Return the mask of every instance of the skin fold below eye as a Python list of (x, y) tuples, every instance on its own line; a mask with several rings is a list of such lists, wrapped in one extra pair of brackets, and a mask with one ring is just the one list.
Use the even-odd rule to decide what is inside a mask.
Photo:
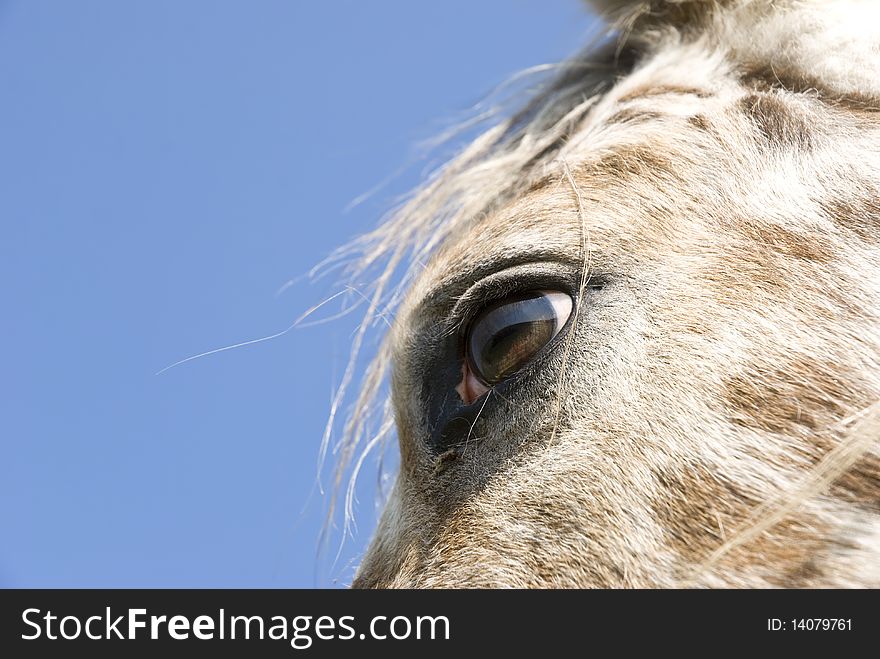
[(478, 314), (468, 328), (465, 344), (465, 354), (462, 366), (462, 380), (455, 389), (464, 403), (470, 404), (494, 386), (511, 376), (526, 364), (557, 335), (570, 316), (572, 308), (572, 300), (568, 294), (550, 290), (539, 290), (514, 294), (491, 305)]

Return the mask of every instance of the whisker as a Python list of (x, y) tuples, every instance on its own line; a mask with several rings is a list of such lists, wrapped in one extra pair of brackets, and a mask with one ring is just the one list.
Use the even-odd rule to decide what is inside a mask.
[(230, 345), (200, 353), (180, 360), (165, 367), (155, 373), (156, 377), (178, 366), (201, 358), (231, 350), (268, 341), (279, 338), (287, 334), (299, 326), (302, 321), (323, 306), (346, 292), (344, 289), (312, 307), (299, 317), (289, 326), (285, 329), (277, 333), (267, 336)]

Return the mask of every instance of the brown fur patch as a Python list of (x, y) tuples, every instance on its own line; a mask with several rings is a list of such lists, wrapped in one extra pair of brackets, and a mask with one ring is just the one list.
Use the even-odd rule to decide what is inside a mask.
[(858, 113), (880, 111), (880, 99), (870, 95), (853, 92), (844, 94), (828, 89), (819, 77), (811, 76), (800, 70), (789, 70), (769, 65), (763, 61), (743, 68), (740, 79), (743, 84), (761, 92), (767, 92), (781, 89), (797, 93), (811, 93), (818, 94), (818, 98), (830, 105)]
[(854, 401), (854, 393), (843, 380), (840, 364), (829, 364), (803, 358), (774, 366), (755, 364), (743, 371), (728, 377), (723, 395), (728, 405), (730, 420), (740, 426), (783, 434), (800, 434), (805, 430), (814, 431), (821, 430), (843, 419), (849, 411), (843, 407), (843, 401)]
[(880, 512), (880, 457), (872, 454), (865, 457), (855, 464), (833, 484), (830, 490), (831, 495), (853, 503), (861, 505), (876, 512)]
[[(711, 552), (740, 530), (759, 503), (757, 499), (730, 481), (718, 476), (705, 465), (692, 464), (680, 469), (653, 472), (660, 487), (653, 506), (656, 517), (663, 529), (670, 548), (679, 557), (685, 579), (689, 569), (705, 560)], [(760, 569), (767, 572), (765, 578), (774, 585), (785, 587), (797, 587), (812, 583), (823, 574), (813, 558), (827, 544), (817, 532), (815, 521), (802, 517), (784, 520), (751, 542), (732, 551), (723, 561), (724, 569)]]
[(649, 144), (634, 144), (622, 146), (596, 160), (586, 162), (578, 168), (577, 173), (586, 176), (599, 176), (616, 180), (625, 181), (632, 177), (661, 176), (675, 180), (681, 180), (682, 173), (676, 160), (664, 154), (663, 151)]
[(749, 499), (731, 483), (719, 479), (703, 465), (691, 465), (686, 468), (674, 471), (655, 471), (654, 474), (660, 487), (660, 494), (653, 504), (654, 514), (665, 534), (669, 546), (686, 563), (695, 563), (705, 559), (708, 551), (725, 540), (725, 521), (728, 531), (732, 530), (732, 521), (745, 516), (749, 509)]
[(827, 241), (805, 233), (798, 233), (777, 225), (767, 224), (744, 223), (739, 229), (742, 234), (777, 253), (784, 256), (820, 263), (830, 262), (834, 257)]
[(710, 132), (712, 131), (712, 125), (708, 117), (702, 114), (697, 114), (687, 118), (688, 123), (701, 131)]
[(730, 564), (741, 564), (744, 560), (753, 565), (759, 565), (766, 570), (765, 579), (774, 586), (782, 588), (796, 588), (815, 587), (826, 575), (826, 571), (822, 568), (823, 554), (845, 545), (841, 538), (829, 538), (828, 530), (815, 519), (802, 515), (788, 517), (749, 544), (734, 550), (727, 559)]
[(824, 213), (838, 226), (856, 235), (863, 240), (873, 243), (880, 241), (880, 194), (876, 196), (862, 196), (850, 198), (836, 197), (822, 198), (818, 202)]
[(757, 129), (762, 141), (772, 147), (783, 148), (809, 149), (812, 145), (811, 129), (805, 120), (797, 111), (774, 94), (764, 93), (752, 93), (741, 98), (737, 104), (738, 108), (748, 117)]
[[(663, 176), (668, 179), (681, 180), (682, 174), (676, 166), (677, 162), (649, 144), (624, 145), (594, 160), (586, 162), (578, 166), (574, 173), (579, 180), (582, 176), (587, 179), (594, 178), (625, 181), (632, 177), (643, 177), (650, 174)], [(523, 196), (536, 194), (552, 186), (560, 185), (563, 180), (562, 174), (556, 173), (540, 177), (527, 190)]]
[(619, 102), (625, 102), (634, 100), (654, 97), (664, 95), (691, 95), (701, 98), (706, 98), (712, 95), (708, 91), (703, 89), (681, 85), (659, 84), (644, 85), (629, 91), (618, 99)]
[(645, 123), (662, 118), (664, 115), (660, 112), (652, 111), (630, 107), (626, 107), (619, 110), (607, 120), (608, 125), (617, 124), (640, 124)]

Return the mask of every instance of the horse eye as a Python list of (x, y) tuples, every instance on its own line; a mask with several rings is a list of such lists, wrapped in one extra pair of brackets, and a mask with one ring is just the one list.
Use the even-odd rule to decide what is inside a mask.
[(470, 325), (466, 339), (467, 363), (470, 370), (485, 385), (492, 386), (511, 376), (528, 362), (559, 333), (571, 314), (572, 300), (569, 295), (558, 291), (539, 290), (516, 294), (503, 299), (482, 311)]

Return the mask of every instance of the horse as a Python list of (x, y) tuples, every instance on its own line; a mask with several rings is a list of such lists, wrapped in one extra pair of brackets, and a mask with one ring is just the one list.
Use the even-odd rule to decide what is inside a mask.
[[(880, 587), (880, 47), (880, 3), (857, 0), (595, 0), (609, 30), (561, 66), (512, 113), (493, 122), (434, 174), (377, 228), (357, 242), (359, 275), (378, 267), (367, 301), (367, 317), (387, 319), (391, 327), (362, 381), (342, 442), (342, 464), (363, 463), (357, 454), (396, 434), (400, 464), (372, 540), (351, 585), (357, 588)], [(356, 379), (351, 365), (340, 391)], [(355, 354), (363, 344), (364, 329), (355, 336)]]

